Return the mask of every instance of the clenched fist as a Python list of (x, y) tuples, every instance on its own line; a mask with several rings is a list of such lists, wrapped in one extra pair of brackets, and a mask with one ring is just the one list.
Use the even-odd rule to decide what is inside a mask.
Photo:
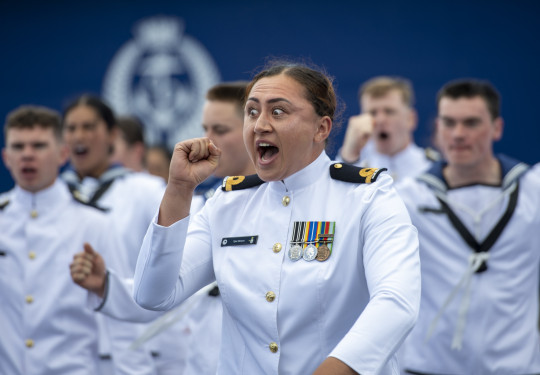
[(341, 157), (346, 162), (352, 163), (357, 161), (360, 157), (361, 151), (373, 133), (374, 124), (374, 120), (372, 116), (367, 113), (353, 116), (349, 119), (342, 149), (341, 150)]
[(171, 162), (168, 183), (160, 207), (157, 224), (165, 226), (169, 226), (176, 222), (188, 216), (192, 197), (195, 187), (209, 177), (216, 170), (221, 152), (208, 138), (197, 138), (180, 142), (175, 145)]
[(80, 252), (74, 255), (73, 261), (70, 266), (70, 270), (71, 276), (74, 282), (85, 289), (95, 293), (102, 298), (105, 292), (106, 270), (104, 261), (100, 254), (95, 251), (89, 243), (84, 243), (84, 252)]
[(209, 177), (214, 171), (218, 164), (221, 151), (207, 138), (195, 138), (177, 143), (174, 149), (170, 167), (169, 178), (169, 184), (178, 185), (194, 188)]

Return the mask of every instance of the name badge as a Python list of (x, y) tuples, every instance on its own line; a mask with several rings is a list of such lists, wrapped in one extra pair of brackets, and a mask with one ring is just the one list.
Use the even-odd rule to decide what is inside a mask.
[(256, 236), (235, 237), (223, 238), (221, 241), (221, 247), (232, 246), (237, 246), (250, 245), (257, 244), (258, 239), (258, 235), (254, 235)]

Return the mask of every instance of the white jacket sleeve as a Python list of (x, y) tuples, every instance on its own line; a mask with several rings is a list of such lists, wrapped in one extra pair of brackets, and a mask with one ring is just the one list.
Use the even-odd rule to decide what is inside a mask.
[(363, 238), (363, 263), (358, 267), (364, 267), (370, 295), (370, 301), (356, 322), (330, 355), (341, 360), (360, 373), (377, 374), (401, 344), (415, 324), (418, 314), (420, 299), (420, 263), (418, 249), (419, 248), (417, 230), (411, 223), (408, 213), (401, 199), (389, 183), (376, 190), (370, 199), (369, 207), (363, 217), (364, 222), (363, 229), (360, 234)]
[(88, 302), (90, 307), (103, 314), (116, 319), (126, 321), (138, 323), (143, 323), (150, 322), (161, 316), (163, 312), (147, 310), (138, 305), (133, 298), (133, 279), (123, 278), (119, 277), (112, 269), (108, 271), (105, 296), (102, 299), (93, 293), (89, 292)]
[(144, 308), (152, 310), (168, 310), (178, 305), (203, 287), (215, 281), (212, 259), (212, 252), (210, 236), (210, 230), (203, 214), (204, 210), (190, 220), (189, 216), (168, 227), (159, 226), (154, 218), (144, 239), (137, 263), (134, 281), (134, 298), (137, 303)]

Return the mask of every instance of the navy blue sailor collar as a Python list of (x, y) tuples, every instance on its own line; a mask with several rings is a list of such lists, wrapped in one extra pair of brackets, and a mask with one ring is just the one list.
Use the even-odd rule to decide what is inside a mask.
[[(113, 180), (119, 177), (121, 177), (131, 172), (131, 170), (126, 168), (119, 164), (112, 164), (97, 180), (100, 185)], [(76, 185), (80, 184), (84, 178), (81, 179), (71, 164), (69, 164), (66, 169), (61, 175), (62, 179), (69, 184)]]
[[(524, 174), (531, 167), (525, 163), (512, 158), (503, 154), (497, 154), (496, 157), (501, 166), (502, 176), (502, 181), (501, 186), (502, 190), (506, 190)], [(442, 160), (433, 164), (429, 170), (417, 177), (417, 180), (424, 182), (433, 189), (443, 194), (447, 192), (450, 188), (443, 175), (443, 170), (447, 163), (446, 161)]]

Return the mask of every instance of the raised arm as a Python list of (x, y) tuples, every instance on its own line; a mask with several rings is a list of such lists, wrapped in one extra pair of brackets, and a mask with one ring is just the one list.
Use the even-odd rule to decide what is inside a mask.
[(168, 183), (160, 206), (157, 224), (164, 226), (168, 226), (188, 216), (194, 189), (199, 184), (210, 176), (216, 168), (218, 163), (221, 152), (208, 138), (198, 138), (177, 143), (174, 150), (171, 162)]
[[(134, 300), (144, 308), (154, 310), (169, 310), (215, 278), (212, 265), (211, 247), (204, 242), (191, 246), (196, 252), (196, 267), (191, 263), (188, 256), (184, 259), (184, 246), (186, 242), (190, 205), (195, 187), (213, 173), (219, 160), (220, 150), (205, 137), (181, 142), (176, 145), (172, 158), (168, 185), (163, 198), (156, 221), (152, 222), (144, 239), (137, 263), (134, 281)], [(182, 275), (181, 268), (185, 263), (187, 269)], [(210, 232), (205, 229), (204, 233)]]

